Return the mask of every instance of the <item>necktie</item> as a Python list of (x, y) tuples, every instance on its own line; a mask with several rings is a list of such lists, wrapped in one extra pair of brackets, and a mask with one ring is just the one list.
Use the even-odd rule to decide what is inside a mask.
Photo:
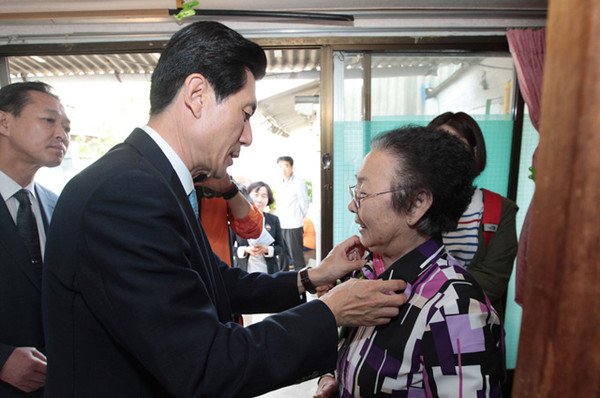
[(42, 261), (39, 236), (36, 220), (33, 212), (28, 190), (22, 189), (13, 195), (19, 202), (19, 207), (17, 213), (17, 228), (26, 247), (31, 257), (31, 263), (39, 266), (40, 276), (41, 278), (41, 265)]
[(197, 197), (195, 187), (190, 194), (188, 196), (189, 199), (193, 209), (193, 210), (197, 220), (199, 215), (199, 214)]

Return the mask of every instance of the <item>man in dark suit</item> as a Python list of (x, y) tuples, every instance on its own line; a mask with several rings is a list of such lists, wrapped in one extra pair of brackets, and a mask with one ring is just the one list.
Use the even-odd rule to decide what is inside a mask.
[[(9, 84), (0, 90), (0, 192), (3, 200), (0, 206), (0, 397), (42, 397), (46, 371), (46, 361), (41, 309), (41, 287), (43, 247), (50, 218), (57, 200), (57, 195), (33, 181), (39, 167), (54, 167), (62, 162), (69, 143), (69, 121), (58, 98), (52, 94), (49, 85), (39, 82)], [(25, 211), (36, 221), (29, 224), (32, 235), (22, 235), (25, 230), (24, 221), (28, 216)]]
[[(365, 264), (362, 260), (351, 261), (346, 253), (359, 244), (356, 236), (335, 249), (320, 266), (305, 273), (251, 274), (225, 265), (213, 252), (193, 210), (194, 176), (222, 178), (242, 147), (252, 141), (249, 119), (256, 109), (255, 80), (265, 75), (266, 57), (261, 48), (220, 23), (196, 22), (177, 32), (165, 47), (152, 77), (150, 121), (143, 129), (136, 129), (126, 140), (67, 183), (57, 203), (48, 237), (42, 301), (48, 359), (46, 398), (93, 397), (251, 397), (289, 383), (313, 371), (324, 371), (336, 365), (337, 325), (382, 324), (397, 314), (406, 297), (392, 292), (405, 288), (401, 281), (357, 281), (341, 284), (320, 299), (303, 304), (305, 289), (333, 283), (338, 277)], [(247, 328), (231, 321), (231, 313), (282, 312)]]

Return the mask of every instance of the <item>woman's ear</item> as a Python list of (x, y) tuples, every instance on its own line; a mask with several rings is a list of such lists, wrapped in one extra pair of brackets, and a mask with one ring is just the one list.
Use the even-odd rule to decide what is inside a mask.
[(412, 204), (411, 208), (407, 213), (407, 222), (410, 227), (414, 227), (419, 221), (431, 206), (433, 200), (431, 191), (423, 190), (418, 192), (415, 199)]

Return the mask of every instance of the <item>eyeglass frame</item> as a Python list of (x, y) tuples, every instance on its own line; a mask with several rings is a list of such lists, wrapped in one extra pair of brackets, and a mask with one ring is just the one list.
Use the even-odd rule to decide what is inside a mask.
[(359, 207), (360, 209), (360, 201), (366, 198), (374, 197), (377, 196), (388, 193), (393, 193), (402, 191), (404, 189), (398, 189), (385, 191), (369, 194), (363, 194), (359, 197), (357, 193), (357, 185), (352, 185), (352, 187), (349, 183), (347, 186), (349, 195), (350, 195), (358, 210)]

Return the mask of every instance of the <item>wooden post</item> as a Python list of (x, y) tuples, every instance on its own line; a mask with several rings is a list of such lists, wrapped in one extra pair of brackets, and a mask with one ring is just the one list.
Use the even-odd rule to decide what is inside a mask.
[(546, 50), (535, 196), (533, 201), (527, 276), (519, 350), (513, 389), (513, 398), (547, 397), (600, 397), (600, 23), (600, 0), (550, 0), (546, 40)]

